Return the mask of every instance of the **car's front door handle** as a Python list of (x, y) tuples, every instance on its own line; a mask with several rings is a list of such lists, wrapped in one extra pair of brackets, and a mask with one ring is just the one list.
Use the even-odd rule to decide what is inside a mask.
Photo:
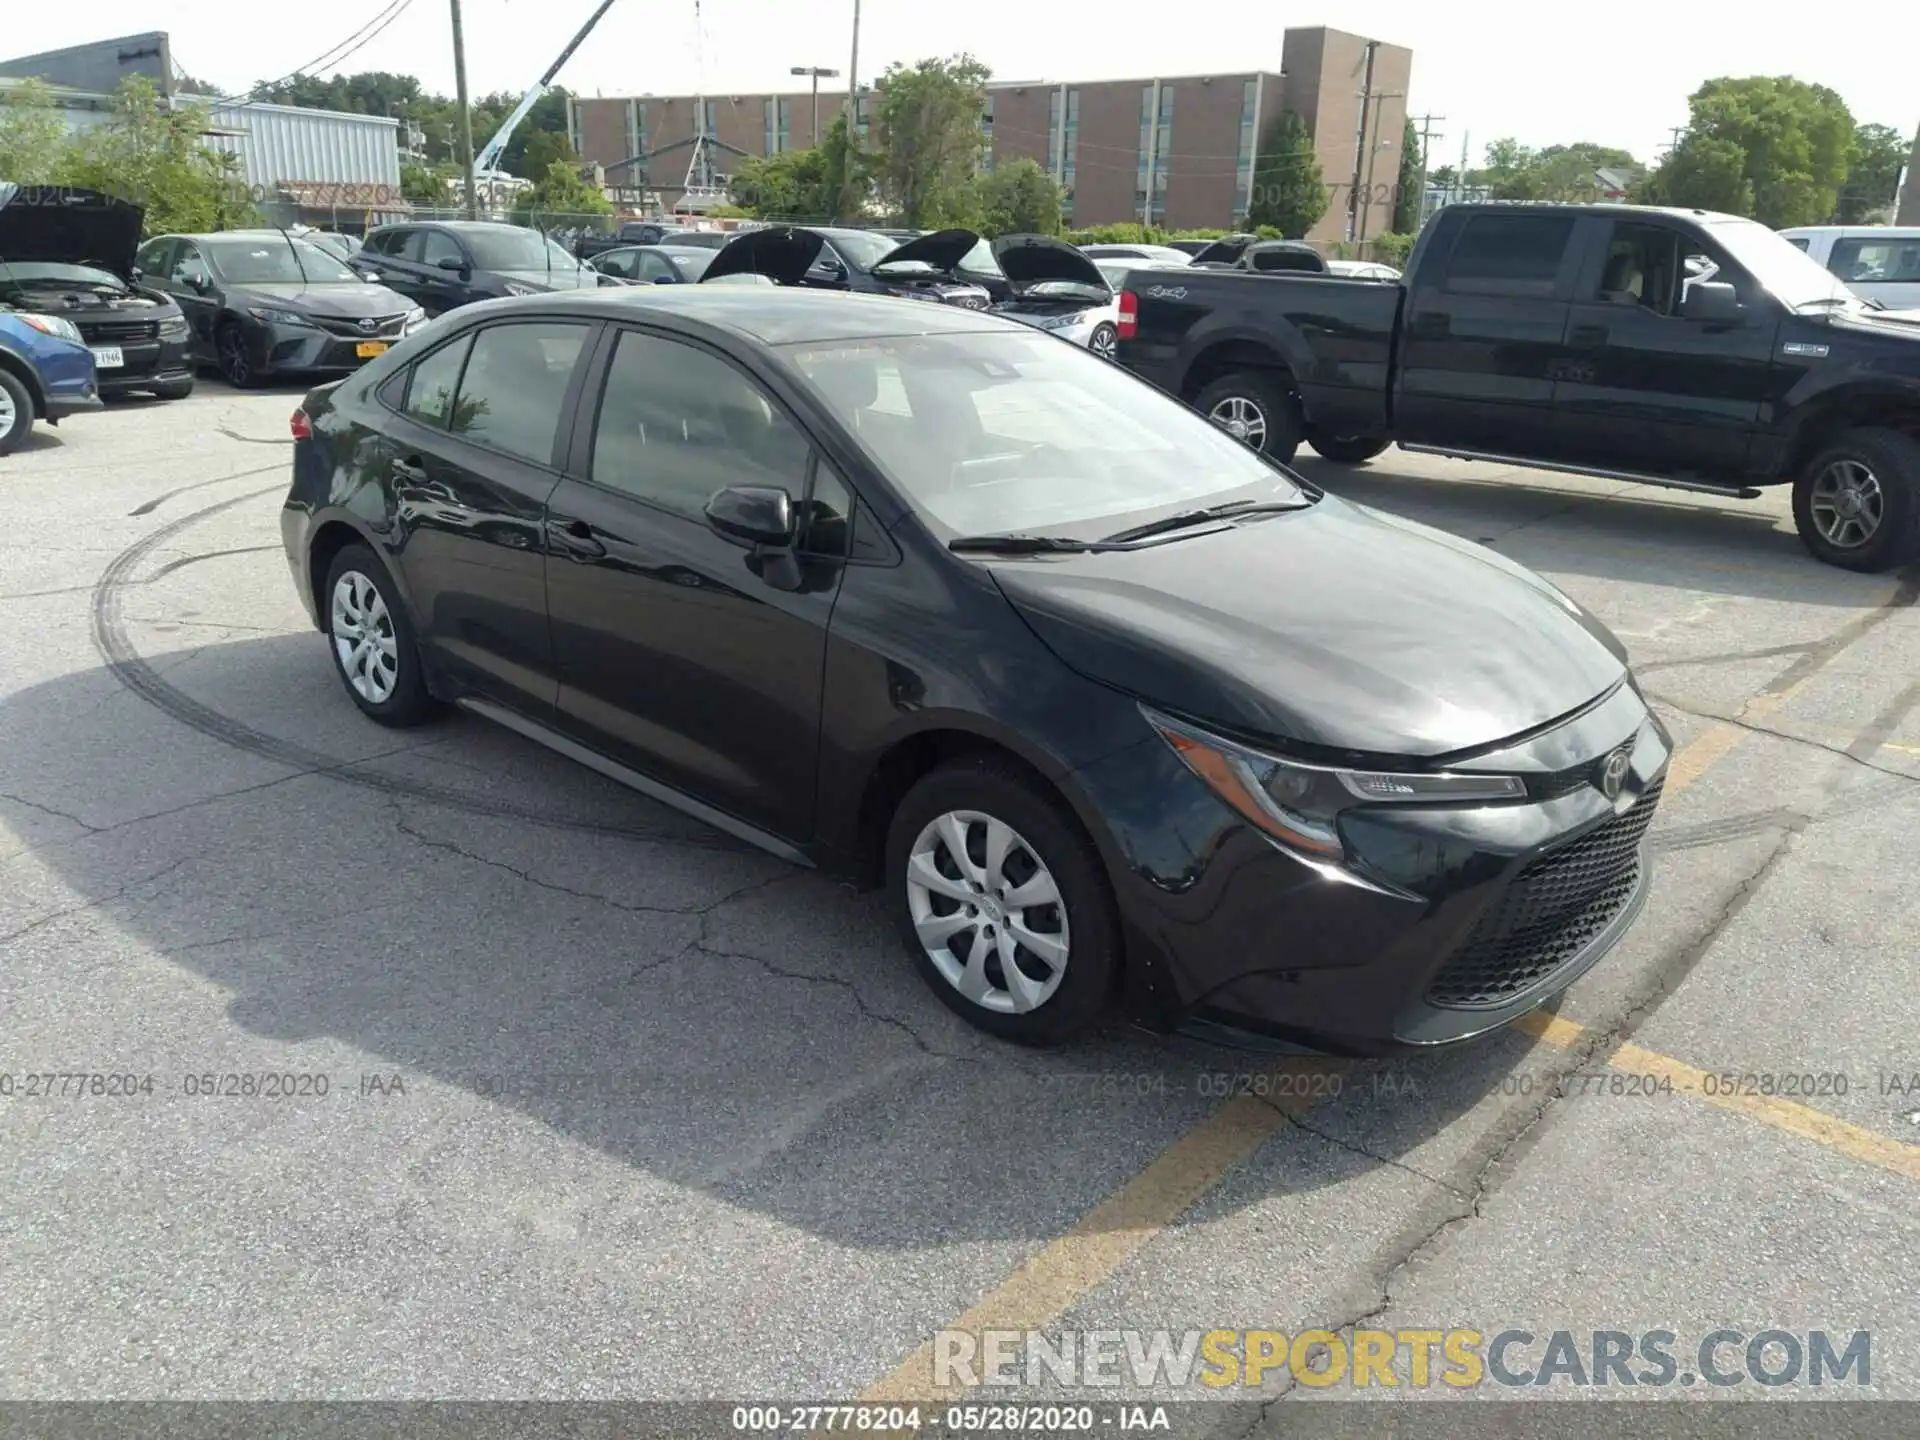
[(1580, 346), (1601, 346), (1607, 342), (1609, 332), (1606, 326), (1595, 324), (1583, 324), (1572, 327), (1570, 339), (1572, 344)]
[(553, 542), (572, 558), (583, 560), (601, 557), (606, 554), (606, 547), (595, 538), (591, 526), (583, 520), (549, 520), (547, 527), (548, 533)]
[(424, 484), (428, 478), (427, 472), (417, 456), (406, 459), (396, 458), (391, 461), (391, 471), (396, 478), (418, 484)]

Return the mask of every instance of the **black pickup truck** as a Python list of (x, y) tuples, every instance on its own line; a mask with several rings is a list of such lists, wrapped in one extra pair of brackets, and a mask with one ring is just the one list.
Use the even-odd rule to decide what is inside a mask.
[(1882, 571), (1920, 558), (1920, 321), (1865, 303), (1788, 241), (1753, 221), (1696, 210), (1495, 203), (1446, 207), (1422, 231), (1400, 283), (1211, 270), (1141, 271), (1130, 274), (1118, 305), (1118, 361), (1283, 462), (1305, 441), (1328, 460), (1358, 464), (1397, 442), (1405, 449), (1749, 498), (1768, 485), (1792, 484), (1796, 528), (1818, 559), (1857, 571)]

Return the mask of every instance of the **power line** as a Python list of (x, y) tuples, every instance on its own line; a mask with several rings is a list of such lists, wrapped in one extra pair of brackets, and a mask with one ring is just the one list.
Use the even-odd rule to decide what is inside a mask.
[(403, 14), (414, 0), (388, 0), (386, 6), (360, 28), (313, 59), (276, 80), (251, 87), (248, 91), (218, 99), (214, 103), (221, 106), (231, 106), (258, 102), (254, 99), (263, 91), (271, 91), (319, 70), (334, 68), (369, 43)]

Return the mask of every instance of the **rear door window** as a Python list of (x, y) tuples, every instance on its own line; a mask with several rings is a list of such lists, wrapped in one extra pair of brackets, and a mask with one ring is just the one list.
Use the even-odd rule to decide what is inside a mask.
[(552, 465), (558, 424), (572, 377), (590, 329), (578, 322), (537, 321), (496, 324), (478, 331), (460, 382), (448, 426), (468, 441), (540, 465)]
[(1556, 293), (1575, 229), (1575, 217), (1531, 213), (1499, 214), (1482, 213), (1470, 217), (1449, 254), (1445, 275), (1446, 288), (1455, 292), (1500, 295), (1552, 296)]
[(432, 428), (447, 430), (458, 390), (461, 372), (471, 344), (471, 337), (464, 337), (425, 356), (413, 366), (404, 409), (411, 418)]

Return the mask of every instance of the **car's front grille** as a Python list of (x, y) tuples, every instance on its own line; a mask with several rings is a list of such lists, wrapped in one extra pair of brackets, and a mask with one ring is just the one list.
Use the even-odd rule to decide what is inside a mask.
[(1641, 843), (1657, 808), (1663, 781), (1654, 783), (1630, 809), (1569, 844), (1526, 865), (1430, 983), (1426, 998), (1434, 1006), (1453, 1009), (1488, 1009), (1503, 1006), (1576, 958), (1610, 923), (1631, 898), (1640, 880)]
[(315, 323), (330, 333), (362, 339), (397, 337), (403, 328), (406, 316), (404, 312), (389, 316), (373, 317), (375, 326), (371, 329), (362, 328), (360, 319), (336, 317), (314, 316)]
[(127, 343), (150, 342), (157, 338), (158, 322), (153, 320), (91, 319), (74, 317), (77, 325), (87, 343)]

